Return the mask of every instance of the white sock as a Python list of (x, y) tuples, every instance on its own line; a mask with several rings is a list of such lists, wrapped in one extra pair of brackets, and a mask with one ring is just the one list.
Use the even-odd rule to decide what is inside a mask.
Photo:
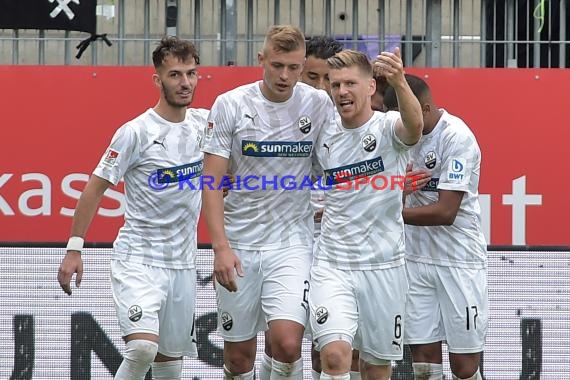
[(158, 349), (158, 344), (147, 340), (132, 340), (126, 343), (126, 347), (123, 356), (123, 360), (114, 377), (115, 380), (143, 380), (156, 356)]
[(323, 371), (322, 370), (320, 379), (323, 380), (350, 380), (350, 373), (348, 372), (344, 374), (340, 375), (328, 375)]
[(321, 373), (314, 370), (314, 369), (311, 371), (312, 379), (313, 380), (319, 380), (321, 376)]
[(272, 368), (270, 380), (281, 380), (285, 379), (298, 380), (303, 380), (303, 361), (302, 357), (292, 363), (283, 363), (276, 360), (272, 358)]
[(224, 380), (254, 380), (255, 378), (255, 368), (248, 372), (240, 375), (233, 375), (227, 368), (224, 363), (223, 369), (224, 373)]
[(180, 380), (182, 372), (182, 360), (173, 360), (175, 361), (159, 362), (152, 362), (152, 376), (153, 380)]
[(414, 375), (414, 379), (429, 380), (442, 380), (443, 376), (443, 368), (442, 364), (432, 363), (414, 363), (412, 364)]
[(359, 371), (350, 371), (350, 379), (353, 380), (361, 380), (361, 375)]
[(461, 379), (453, 374), (452, 375), (453, 380), (482, 380), (482, 377), (480, 373), (480, 370), (478, 369), (475, 374), (470, 377), (465, 379)]
[(265, 352), (261, 360), (261, 364), (259, 373), (260, 377), (260, 380), (270, 380), (271, 373), (272, 369), (272, 359), (273, 358), (269, 357)]

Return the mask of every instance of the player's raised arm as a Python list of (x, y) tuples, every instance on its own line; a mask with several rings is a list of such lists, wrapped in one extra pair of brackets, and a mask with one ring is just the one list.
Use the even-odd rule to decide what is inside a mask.
[(408, 85), (404, 75), (403, 65), (400, 54), (400, 49), (396, 48), (394, 53), (384, 52), (377, 56), (377, 60), (374, 65), (378, 65), (381, 71), (386, 78), (389, 85), (393, 87), (396, 93), (401, 119), (397, 121), (395, 128), (395, 133), (401, 141), (408, 145), (413, 145), (418, 142), (422, 134), (423, 124), (422, 111), (419, 102)]

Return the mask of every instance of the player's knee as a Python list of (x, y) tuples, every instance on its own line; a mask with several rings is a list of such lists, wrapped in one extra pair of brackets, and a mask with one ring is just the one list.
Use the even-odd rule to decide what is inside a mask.
[(321, 351), (321, 364), (323, 368), (335, 371), (335, 372), (340, 371), (349, 371), (350, 369), (352, 356), (351, 355), (351, 347), (345, 342), (337, 342), (335, 343), (331, 343), (323, 347)]
[(272, 349), (273, 357), (278, 359), (279, 361), (291, 363), (295, 361), (300, 358), (301, 352), (301, 342), (293, 336), (287, 336), (277, 342), (272, 342)]
[(450, 356), (450, 365), (452, 374), (459, 379), (474, 380), (478, 378), (476, 376), (479, 372), (480, 358), (478, 354), (467, 354), (461, 355), (455, 354)]
[(471, 374), (470, 374), (465, 371), (457, 373), (452, 373), (452, 376), (453, 380), (482, 380), (482, 377), (478, 368), (474, 373), (472, 371)]
[(146, 340), (132, 340), (126, 343), (126, 347), (123, 356), (123, 360), (116, 373), (114, 378), (117, 380), (122, 380), (143, 378), (156, 356), (158, 349), (157, 343)]
[(156, 356), (158, 351), (158, 347), (157, 343), (146, 340), (136, 339), (130, 341), (126, 343), (126, 347), (123, 356), (125, 360), (129, 361), (132, 365), (136, 365), (141, 367), (149, 367), (154, 360)]
[(224, 351), (223, 355), (224, 361), (224, 365), (231, 373), (239, 375), (240, 374), (245, 374), (253, 369), (256, 357), (256, 344), (255, 339), (243, 342), (224, 342)]
[(224, 360), (226, 368), (228, 368), (232, 374), (243, 374), (248, 372), (252, 370), (254, 366), (254, 360), (250, 360), (250, 359), (243, 355), (237, 354), (231, 355), (225, 355)]

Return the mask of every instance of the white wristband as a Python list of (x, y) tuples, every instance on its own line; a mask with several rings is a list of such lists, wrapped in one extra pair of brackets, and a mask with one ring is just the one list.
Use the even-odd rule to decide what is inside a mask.
[(77, 251), (81, 252), (83, 248), (84, 244), (84, 239), (80, 237), (74, 236), (73, 236), (69, 238), (66, 249), (69, 251), (70, 250)]

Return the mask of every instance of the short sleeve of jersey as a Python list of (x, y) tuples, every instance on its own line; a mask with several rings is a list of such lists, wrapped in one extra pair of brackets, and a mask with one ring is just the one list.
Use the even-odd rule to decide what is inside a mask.
[(471, 134), (464, 133), (461, 129), (452, 133), (444, 138), (444, 154), (442, 155), (443, 161), (441, 167), (441, 172), (437, 189), (446, 190), (468, 192), (470, 188), (471, 177), (474, 170), (479, 170), (480, 160), (480, 153), (474, 138)]
[(401, 139), (397, 136), (395, 127), (397, 122), (401, 117), (400, 113), (396, 111), (388, 111), (385, 115), (385, 125), (390, 128), (394, 149), (408, 151), (412, 146), (408, 145), (401, 141)]
[(127, 170), (133, 163), (137, 161), (139, 154), (139, 146), (137, 137), (133, 128), (126, 123), (116, 131), (109, 146), (100, 161), (98, 165), (93, 172), (93, 174), (110, 182), (114, 185), (117, 185)]
[(207, 130), (208, 123), (207, 122), (210, 110), (201, 108), (189, 108), (187, 111), (187, 115), (190, 114), (190, 116), (198, 125), (198, 129), (197, 131), (199, 147), (201, 150), (204, 146), (205, 142), (205, 134)]
[(233, 132), (235, 127), (235, 116), (234, 105), (230, 101), (229, 97), (221, 95), (215, 100), (207, 119), (207, 124), (204, 135), (204, 144), (202, 150), (203, 152), (221, 156), (225, 158), (229, 158), (231, 153)]

